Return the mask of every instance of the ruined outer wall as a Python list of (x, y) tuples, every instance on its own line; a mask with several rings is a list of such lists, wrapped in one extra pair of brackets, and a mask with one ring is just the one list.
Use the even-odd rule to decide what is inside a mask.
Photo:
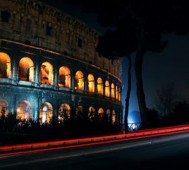
[(1, 18), (2, 18), (3, 13), (8, 11), (7, 18), (7, 22), (3, 22), (0, 19), (0, 37), (28, 44), (34, 46), (40, 47), (51, 50), (60, 52), (64, 54), (72, 57), (89, 63), (101, 68), (105, 70), (119, 79), (120, 79), (120, 72), (121, 66), (119, 60), (111, 61), (104, 57), (99, 56), (95, 49), (98, 43), (98, 38), (99, 34), (95, 30), (79, 20), (60, 11), (39, 1), (33, 0), (5, 0), (7, 1), (0, 0), (0, 4)]

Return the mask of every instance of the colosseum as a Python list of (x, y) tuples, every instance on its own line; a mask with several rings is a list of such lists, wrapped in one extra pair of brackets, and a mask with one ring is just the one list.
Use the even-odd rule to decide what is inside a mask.
[(64, 13), (60, 10), (36, 0), (0, 0), (0, 65), (0, 116), (4, 115), (15, 114), (17, 119), (25, 121), (31, 120), (39, 122), (41, 124), (50, 124), (53, 118), (58, 122), (62, 122), (66, 118), (72, 117), (73, 112), (77, 116), (82, 112), (86, 114), (91, 121), (96, 114), (100, 119), (107, 115), (112, 124), (122, 122), (122, 110), (121, 93), (122, 89), (120, 69), (121, 71), (121, 64), (119, 60), (110, 60), (105, 57), (99, 55), (95, 49), (98, 43), (98, 38), (100, 34), (95, 30), (77, 18)]

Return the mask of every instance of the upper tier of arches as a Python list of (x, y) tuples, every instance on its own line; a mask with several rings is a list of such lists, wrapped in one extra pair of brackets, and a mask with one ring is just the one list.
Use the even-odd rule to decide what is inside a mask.
[(75, 68), (74, 70), (65, 64), (57, 68), (50, 61), (46, 61), (39, 63), (34, 62), (31, 57), (27, 56), (21, 57), (15, 65), (19, 67), (17, 69), (13, 68), (13, 63), (12, 58), (8, 54), (4, 52), (0, 52), (0, 79), (12, 79), (12, 75), (17, 75), (17, 78), (21, 85), (26, 83), (23, 82), (34, 82), (38, 83), (43, 86), (44, 85), (48, 85), (46, 87), (55, 86), (61, 89), (72, 89), (78, 92), (86, 92), (89, 94), (96, 94), (102, 96), (121, 102), (121, 89), (120, 84), (118, 84), (110, 78), (102, 77), (102, 75), (91, 73), (87, 73), (80, 69)]

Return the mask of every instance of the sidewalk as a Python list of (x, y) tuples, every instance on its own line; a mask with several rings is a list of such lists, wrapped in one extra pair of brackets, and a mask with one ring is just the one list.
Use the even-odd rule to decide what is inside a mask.
[(27, 144), (23, 144), (4, 146), (0, 146), (0, 154), (11, 153), (19, 152), (24, 151), (35, 150), (51, 148), (62, 147), (76, 147), (81, 145), (98, 144), (103, 143), (107, 143), (111, 141), (130, 140), (134, 140), (158, 136), (162, 136), (182, 133), (189, 132), (189, 125), (182, 125), (178, 126), (174, 126), (163, 128), (151, 129), (145, 130), (141, 130), (125, 133), (112, 135), (96, 137), (92, 137), (76, 139), (64, 140), (46, 142), (34, 143)]

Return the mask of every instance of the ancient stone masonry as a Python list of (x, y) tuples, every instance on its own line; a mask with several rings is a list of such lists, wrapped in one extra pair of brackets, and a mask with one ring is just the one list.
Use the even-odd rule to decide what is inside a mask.
[(75, 109), (81, 111), (83, 110), (97, 114), (107, 114), (112, 116), (112, 123), (120, 122), (122, 113), (121, 94), (122, 89), (120, 71), (120, 60), (111, 61), (103, 56), (99, 56), (95, 49), (98, 43), (98, 38), (99, 34), (97, 31), (78, 19), (42, 2), (35, 0), (0, 0), (0, 93), (0, 113), (6, 109), (6, 114), (16, 114), (19, 119), (26, 120), (32, 119), (41, 123), (50, 123), (52, 118), (56, 116), (56, 120), (63, 121), (61, 114), (66, 110), (67, 116), (70, 117), (71, 111)]

